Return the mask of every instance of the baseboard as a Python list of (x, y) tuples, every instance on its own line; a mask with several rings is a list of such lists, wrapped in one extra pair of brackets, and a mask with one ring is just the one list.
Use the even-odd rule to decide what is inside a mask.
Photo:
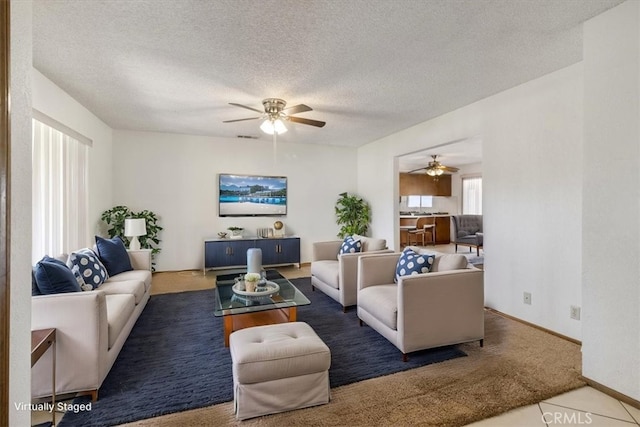
[(640, 410), (640, 401), (632, 398), (617, 391), (595, 381), (587, 377), (581, 375), (580, 378), (593, 388), (618, 400), (628, 404)]
[(534, 328), (550, 334), (558, 337), (578, 345), (582, 345), (581, 341), (564, 335), (549, 329), (540, 326), (513, 316), (504, 313), (497, 310), (491, 308), (485, 307), (485, 309), (496, 314), (501, 316), (518, 322)]

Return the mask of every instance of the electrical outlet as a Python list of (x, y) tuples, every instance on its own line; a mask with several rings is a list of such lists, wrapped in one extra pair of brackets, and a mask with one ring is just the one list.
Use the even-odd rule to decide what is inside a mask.
[(531, 293), (527, 292), (524, 292), (523, 295), (523, 303), (529, 305), (533, 304), (532, 303), (532, 298)]
[(570, 307), (570, 317), (571, 319), (580, 320), (581, 313), (581, 309), (579, 306), (575, 306), (573, 305), (571, 306)]

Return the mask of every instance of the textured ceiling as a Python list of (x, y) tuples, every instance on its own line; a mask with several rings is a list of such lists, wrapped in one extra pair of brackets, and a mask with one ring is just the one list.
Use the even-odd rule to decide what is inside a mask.
[(304, 102), (315, 110), (299, 116), (328, 122), (323, 129), (288, 122), (289, 132), (278, 137), (282, 141), (359, 146), (582, 60), (582, 22), (623, 1), (619, 0), (266, 0), (176, 0), (86, 1), (35, 0), (33, 7), (33, 65), (112, 128), (229, 137), (252, 135), (271, 140), (258, 130), (258, 120), (225, 124), (221, 121), (256, 116), (251, 111), (228, 105), (231, 101), (261, 109), (262, 98), (282, 97), (290, 106)]

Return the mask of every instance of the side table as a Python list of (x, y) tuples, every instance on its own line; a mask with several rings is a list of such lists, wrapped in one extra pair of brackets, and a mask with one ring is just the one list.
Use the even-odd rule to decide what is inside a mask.
[(52, 348), (52, 426), (55, 426), (55, 401), (56, 383), (55, 379), (56, 363), (56, 350), (55, 346), (56, 342), (56, 328), (49, 328), (47, 329), (35, 330), (31, 331), (31, 366), (33, 367), (37, 361), (41, 358), (50, 347)]

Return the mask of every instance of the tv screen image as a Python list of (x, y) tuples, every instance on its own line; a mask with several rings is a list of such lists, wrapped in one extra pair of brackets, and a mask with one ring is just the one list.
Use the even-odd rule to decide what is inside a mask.
[(287, 178), (278, 176), (237, 175), (231, 174), (219, 174), (219, 216), (281, 216), (287, 214)]

